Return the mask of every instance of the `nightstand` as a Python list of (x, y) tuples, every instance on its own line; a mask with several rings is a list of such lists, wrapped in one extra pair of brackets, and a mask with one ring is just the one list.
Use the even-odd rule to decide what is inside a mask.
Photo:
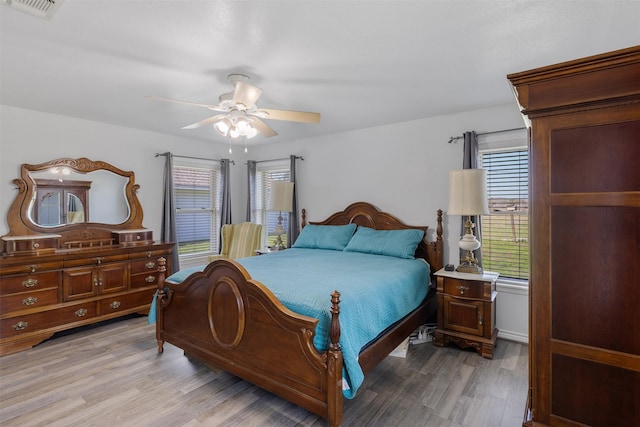
[(497, 338), (498, 330), (495, 326), (496, 281), (500, 274), (493, 272), (486, 272), (479, 274), (461, 273), (442, 269), (435, 273), (437, 279), (438, 319), (438, 326), (434, 332), (435, 344), (440, 347), (453, 343), (462, 348), (472, 347), (483, 357), (491, 359)]

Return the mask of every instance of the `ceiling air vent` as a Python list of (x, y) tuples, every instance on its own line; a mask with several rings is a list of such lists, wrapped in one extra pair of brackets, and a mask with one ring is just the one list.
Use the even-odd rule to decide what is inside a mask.
[(54, 15), (61, 6), (64, 0), (0, 0), (0, 2), (15, 9), (31, 14), (40, 18), (49, 19)]

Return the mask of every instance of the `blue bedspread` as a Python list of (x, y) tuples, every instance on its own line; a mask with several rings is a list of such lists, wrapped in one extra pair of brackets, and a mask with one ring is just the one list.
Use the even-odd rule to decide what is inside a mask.
[[(266, 285), (283, 304), (292, 311), (319, 319), (314, 343), (319, 352), (329, 348), (330, 294), (335, 289), (341, 293), (340, 314), (341, 335), (340, 340), (344, 361), (345, 397), (352, 398), (365, 377), (357, 360), (360, 350), (389, 326), (417, 307), (427, 294), (430, 270), (427, 263), (419, 259), (410, 260), (387, 256), (329, 250), (293, 248), (285, 251), (236, 260), (246, 268), (252, 278)], [(179, 283), (195, 271), (202, 271), (205, 265), (183, 270), (171, 275), (168, 280)], [(155, 298), (150, 313), (150, 322), (155, 320)]]

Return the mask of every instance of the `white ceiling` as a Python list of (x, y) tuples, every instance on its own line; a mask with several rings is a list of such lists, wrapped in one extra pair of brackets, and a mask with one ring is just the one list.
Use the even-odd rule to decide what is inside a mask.
[(541, 0), (477, 1), (433, 0), (411, 1), (206, 1), (66, 0), (50, 21), (38, 18), (4, 5), (0, 6), (0, 104), (203, 140), (225, 142), (208, 127), (190, 131), (179, 128), (215, 114), (207, 109), (144, 99), (151, 95), (216, 105), (219, 94), (233, 90), (226, 81), (229, 73), (249, 74), (252, 83), (264, 89), (258, 107), (321, 112), (320, 124), (309, 124), (267, 121), (279, 134), (270, 143), (436, 116), (515, 102), (505, 75), (640, 44), (640, 1), (575, 1)]

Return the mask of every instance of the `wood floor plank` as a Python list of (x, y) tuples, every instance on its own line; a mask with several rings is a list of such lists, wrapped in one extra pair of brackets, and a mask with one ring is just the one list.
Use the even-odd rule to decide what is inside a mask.
[[(303, 409), (234, 376), (185, 357), (180, 349), (167, 344), (162, 355), (157, 354), (154, 325), (148, 325), (146, 317), (132, 317), (95, 325), (59, 335), (29, 350), (0, 358), (0, 424), (4, 427), (23, 426), (123, 426), (183, 427), (220, 426), (300, 426), (313, 427), (326, 426), (326, 421)], [(439, 348), (430, 343), (410, 346), (406, 357), (389, 357), (368, 374), (355, 399), (345, 401), (343, 426), (406, 426), (457, 427), (476, 426), (517, 427), (521, 422), (527, 387), (527, 346), (518, 343), (499, 340), (492, 360), (482, 359), (477, 353), (452, 347)]]

